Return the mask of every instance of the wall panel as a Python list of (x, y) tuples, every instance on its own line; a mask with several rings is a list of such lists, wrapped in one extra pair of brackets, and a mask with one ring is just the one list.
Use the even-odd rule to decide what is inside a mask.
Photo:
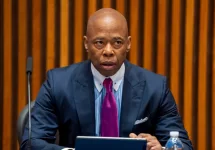
[(3, 10), (4, 15), (3, 26), (3, 35), (4, 33), (3, 40), (4, 44), (3, 64), (3, 69), (4, 67), (3, 74), (3, 117), (3, 123), (2, 121), (3, 126), (2, 135), (3, 133), (2, 149), (11, 149), (12, 141), (12, 94), (12, 47), (12, 0), (7, 0), (9, 1), (4, 1), (4, 6)]
[(157, 69), (156, 71), (161, 74), (165, 75), (166, 72), (165, 71), (166, 64), (165, 63), (167, 55), (166, 51), (167, 49), (166, 44), (167, 30), (166, 26), (167, 28), (166, 22), (167, 24), (167, 6), (168, 0), (158, 0), (158, 23), (157, 40), (157, 56), (156, 60), (157, 64)]
[(172, 1), (172, 28), (171, 32), (172, 32), (171, 36), (171, 40), (172, 40), (170, 44), (171, 44), (171, 55), (170, 59), (171, 63), (170, 62), (171, 68), (170, 76), (171, 82), (170, 80), (171, 84), (170, 87), (175, 98), (177, 104), (179, 104), (179, 100), (180, 96), (179, 86), (180, 82), (179, 83), (180, 69), (180, 53), (182, 52), (180, 49), (180, 35), (181, 37), (180, 26), (181, 22), (180, 11), (182, 6), (180, 2), (180, 0), (176, 0)]
[(47, 43), (46, 56), (46, 70), (47, 70), (51, 69), (55, 67), (55, 61), (56, 57), (55, 50), (55, 33), (56, 35), (55, 30), (55, 13), (56, 9), (55, 7), (56, 3), (55, 0), (48, 0), (47, 11), (47, 18), (46, 16), (47, 20), (47, 25), (46, 36), (47, 40), (46, 38)]
[(193, 94), (192, 96), (193, 90), (193, 69), (192, 71), (193, 65), (193, 47), (194, 43), (193, 39), (194, 25), (194, 12), (195, 0), (188, 0), (190, 1), (186, 1), (186, 17), (185, 36), (185, 42), (184, 65), (184, 103), (185, 101), (183, 108), (184, 106), (184, 123), (185, 127), (188, 131), (189, 134), (192, 140), (193, 129), (192, 124), (192, 115), (193, 104), (192, 106), (193, 100)]
[(41, 36), (42, 32), (40, 31), (42, 30), (41, 25), (41, 16), (44, 14), (41, 14), (42, 10), (41, 0), (32, 0), (32, 57), (34, 58), (33, 61), (33, 66), (32, 83), (32, 97), (35, 98), (41, 85), (41, 63), (42, 65), (41, 59), (42, 61), (41, 56)]
[(84, 17), (83, 12), (84, 12), (83, 5), (83, 0), (77, 0), (79, 1), (75, 1), (75, 20), (74, 25), (75, 23), (74, 34), (74, 62), (76, 63), (81, 61), (82, 59), (83, 61), (83, 36), (85, 33), (83, 31), (83, 21), (84, 23), (83, 18), (84, 20), (83, 15)]
[(143, 36), (143, 41), (144, 45), (143, 50), (144, 52), (142, 56), (143, 58), (143, 67), (147, 69), (152, 70), (153, 56), (153, 48), (152, 50), (153, 44), (154, 44), (152, 40), (153, 36), (153, 13), (154, 13), (153, 9), (154, 1), (150, 0), (152, 1), (145, 0), (144, 3), (144, 20), (143, 29), (144, 27)]
[(129, 54), (129, 58), (132, 63), (134, 64), (138, 64), (138, 53), (139, 49), (138, 44), (140, 42), (139, 39), (139, 30), (138, 32), (139, 25), (138, 23), (140, 19), (139, 13), (138, 13), (141, 6), (139, 5), (139, 1), (137, 0), (135, 0), (130, 3), (130, 10), (129, 14), (130, 20), (129, 25), (130, 23), (130, 34), (132, 38), (131, 39), (132, 44), (131, 45), (131, 49)]
[(63, 1), (61, 0), (60, 3), (60, 24), (61, 22), (60, 27), (60, 66), (64, 66), (68, 65), (69, 61), (69, 48), (68, 50), (69, 38), (68, 40), (69, 36), (68, 34), (69, 26), (68, 28), (69, 22), (69, 0), (63, 0)]
[(26, 71), (25, 73), (26, 67), (24, 64), (26, 64), (27, 50), (27, 10), (27, 5), (26, 5), (27, 0), (21, 0), (19, 1), (18, 17), (19, 18), (18, 25), (18, 62), (19, 66), (18, 64), (18, 99), (18, 112), (17, 116), (21, 112), (23, 108), (26, 104), (26, 90), (23, 90), (27, 88), (26, 75)]
[(88, 16), (89, 18), (92, 13), (93, 15), (93, 11), (94, 13), (97, 9), (96, 8), (97, 4), (97, 0), (92, 0), (88, 1)]
[(3, 20), (3, 12), (4, 10), (3, 7), (4, 9), (3, 5), (3, 1), (0, 1), (0, 100), (1, 98), (0, 103), (0, 148), (2, 147), (3, 139), (2, 135), (3, 127), (2, 123), (3, 121), (3, 116), (2, 118), (3, 114), (3, 60), (4, 62), (3, 57), (4, 59), (3, 52), (4, 47), (3, 44), (4, 43), (3, 36), (3, 29), (4, 31), (3, 27), (4, 29)]
[[(26, 71), (25, 73), (26, 67), (24, 64), (26, 64), (27, 50), (27, 1), (25, 0), (20, 0), (18, 3), (18, 26), (17, 30), (18, 34), (18, 46), (17, 53), (18, 53), (17, 57), (18, 61), (17, 66), (18, 64), (17, 70), (18, 68), (18, 72), (17, 76), (18, 80), (16, 79), (18, 83), (17, 84), (17, 101), (16, 99), (17, 105), (17, 110), (16, 118), (20, 116), (19, 115), (25, 105), (26, 105), (27, 93), (25, 89), (27, 88), (26, 75)], [(15, 131), (16, 127), (16, 121), (17, 119), (14, 119), (14, 126), (15, 124), (14, 131), (17, 132)], [(16, 143), (16, 134), (14, 134), (15, 137), (13, 138), (15, 141)]]
[(199, 55), (198, 62), (198, 109), (198, 141), (197, 141), (199, 150), (200, 149), (204, 149), (204, 148), (208, 149), (206, 142), (208, 137), (206, 131), (207, 115), (206, 117), (207, 113), (206, 111), (207, 107), (206, 105), (208, 100), (207, 97), (207, 91), (210, 89), (207, 89), (207, 81), (206, 83), (207, 77), (207, 72), (208, 74), (207, 65), (207, 55), (208, 51), (207, 47), (208, 45), (207, 40), (208, 42), (208, 35), (207, 37), (208, 31), (208, 6), (208, 0), (201, 0), (200, 3), (200, 21), (199, 32), (200, 30), (199, 37), (199, 44), (198, 57)]
[(0, 5), (0, 80), (0, 90), (3, 94), (0, 94), (0, 129), (0, 149), (8, 150), (19, 149), (16, 140), (16, 122), (20, 112), (27, 103), (27, 86), (25, 69), (27, 56), (33, 56), (32, 95), (32, 99), (36, 98), (39, 89), (46, 76), (46, 72), (50, 69), (57, 67), (61, 67), (87, 59), (87, 54), (83, 45), (83, 35), (85, 35), (87, 19), (93, 12), (103, 7), (110, 7), (115, 8), (123, 14), (128, 21), (129, 33), (132, 37), (132, 43), (128, 58), (131, 62), (154, 72), (167, 76), (170, 88), (174, 96), (186, 128), (196, 150), (215, 149), (215, 141), (213, 137), (215, 134), (215, 49), (215, 0), (112, 0), (7, 0), (1, 0)]
[[(212, 52), (213, 50), (212, 55), (213, 55), (212, 60), (212, 94), (211, 92), (212, 96), (212, 100), (211, 98), (212, 104), (212, 108), (211, 121), (212, 119), (211, 125), (212, 123), (211, 128), (212, 131), (211, 132), (212, 138), (214, 134), (215, 136), (215, 91), (214, 93), (215, 89), (215, 2), (213, 2), (212, 7), (213, 5), (213, 10), (212, 12), (213, 14), (211, 19), (213, 20), (212, 22), (213, 26), (212, 24), (213, 31), (211, 32), (213, 33), (212, 37), (213, 39), (211, 40), (212, 42), (213, 47), (212, 50), (213, 48)], [(211, 142), (212, 144), (212, 145), (211, 149), (215, 149), (215, 140), (213, 137)]]
[(125, 8), (126, 10), (125, 5), (126, 1), (124, 0), (117, 0), (116, 3), (116, 9), (121, 13), (124, 15), (125, 15)]
[(102, 1), (103, 5), (102, 4), (103, 8), (108, 8), (112, 6), (112, 0), (104, 0)]

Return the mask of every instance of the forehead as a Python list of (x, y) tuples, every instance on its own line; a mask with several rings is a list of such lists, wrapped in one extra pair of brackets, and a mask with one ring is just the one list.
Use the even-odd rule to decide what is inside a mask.
[(123, 38), (127, 37), (127, 26), (124, 21), (123, 21), (120, 19), (116, 20), (118, 19), (110, 17), (104, 17), (106, 18), (102, 18), (95, 20), (88, 25), (87, 34), (88, 38), (103, 37), (119, 37)]

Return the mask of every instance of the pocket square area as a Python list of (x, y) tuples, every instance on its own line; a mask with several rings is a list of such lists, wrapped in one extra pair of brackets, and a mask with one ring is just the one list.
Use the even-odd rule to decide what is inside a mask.
[(145, 119), (136, 120), (134, 124), (135, 125), (143, 123), (147, 121), (148, 119), (148, 117), (143, 118)]

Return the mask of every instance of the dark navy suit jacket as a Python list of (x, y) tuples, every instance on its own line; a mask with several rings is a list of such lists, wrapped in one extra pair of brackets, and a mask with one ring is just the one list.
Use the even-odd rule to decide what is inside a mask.
[[(40, 150), (45, 149), (61, 149), (65, 147), (75, 147), (75, 139), (77, 135), (91, 136), (95, 136), (95, 108), (94, 85), (90, 64), (90, 60), (71, 65), (67, 67), (50, 70), (47, 74), (47, 79), (41, 87), (32, 112), (32, 149)], [(180, 137), (185, 147), (185, 150), (192, 149), (191, 143), (185, 130), (174, 99), (167, 85), (166, 78), (146, 70), (140, 67), (131, 64), (127, 61), (125, 61), (125, 71), (120, 122), (120, 137), (128, 137), (131, 132), (138, 134), (141, 133), (148, 133), (157, 137), (157, 138), (163, 147), (169, 138), (169, 132), (175, 130), (180, 132)], [(26, 126), (23, 136), (21, 147), (21, 149), (27, 149), (28, 129)], [(56, 130), (59, 130), (60, 138), (59, 145), (54, 145)], [(147, 118), (149, 118), (145, 122), (135, 125), (135, 121)]]

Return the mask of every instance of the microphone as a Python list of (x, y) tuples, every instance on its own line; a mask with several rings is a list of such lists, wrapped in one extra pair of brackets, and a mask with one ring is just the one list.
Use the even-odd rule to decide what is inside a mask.
[(28, 140), (28, 149), (31, 150), (31, 90), (30, 81), (30, 77), (32, 73), (32, 57), (28, 57), (27, 59), (27, 63), (26, 70), (27, 76), (28, 92), (28, 117), (29, 125), (28, 123), (29, 127)]

